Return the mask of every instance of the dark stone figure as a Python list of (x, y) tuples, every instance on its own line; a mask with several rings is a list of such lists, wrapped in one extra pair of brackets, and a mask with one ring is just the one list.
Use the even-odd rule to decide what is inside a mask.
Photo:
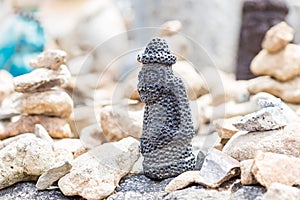
[(261, 44), (267, 30), (276, 24), (284, 20), (288, 12), (288, 8), (286, 2), (283, 0), (245, 0), (243, 7), (243, 12), (241, 29), (239, 47), (238, 57), (237, 64), (236, 76), (238, 80), (246, 80), (256, 77), (250, 70), (250, 64), (253, 58), (258, 54), (261, 49)]
[(194, 169), (195, 163), (195, 159), (191, 149), (191, 140), (194, 134), (194, 130), (192, 121), (190, 108), (184, 84), (182, 80), (174, 75), (172, 70), (172, 66), (176, 61), (176, 57), (171, 54), (166, 43), (163, 39), (156, 38), (151, 40), (147, 46), (144, 53), (138, 56), (137, 60), (143, 64), (142, 68), (138, 76), (139, 81), (138, 86), (138, 90), (141, 100), (146, 103), (143, 124), (143, 130), (141, 138), (141, 151), (144, 157), (143, 166), (145, 175), (152, 179), (158, 180), (176, 176), (186, 171)]

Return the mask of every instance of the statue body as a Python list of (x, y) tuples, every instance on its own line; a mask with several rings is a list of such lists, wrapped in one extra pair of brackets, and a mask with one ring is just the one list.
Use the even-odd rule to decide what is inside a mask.
[(153, 39), (148, 45), (143, 55), (138, 57), (138, 61), (142, 62), (143, 66), (138, 77), (139, 81), (138, 85), (138, 89), (140, 96), (142, 102), (146, 104), (144, 113), (143, 128), (141, 139), (141, 151), (144, 157), (143, 166), (145, 175), (153, 179), (163, 179), (176, 176), (186, 171), (194, 169), (195, 163), (195, 159), (191, 149), (191, 140), (194, 134), (194, 131), (189, 103), (183, 81), (178, 77), (173, 74), (172, 67), (176, 60), (175, 56), (171, 55), (164, 40), (160, 39)]

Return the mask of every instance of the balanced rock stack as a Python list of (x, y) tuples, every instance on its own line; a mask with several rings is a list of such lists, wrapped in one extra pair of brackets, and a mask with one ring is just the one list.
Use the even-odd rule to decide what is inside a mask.
[(294, 32), (292, 28), (287, 24), (285, 22), (281, 22), (270, 29), (266, 34), (262, 44), (263, 50), (253, 59), (250, 67), (252, 72), (257, 75), (265, 75), (260, 77), (250, 80), (249, 87), (249, 92), (253, 94), (261, 92), (267, 92), (274, 95), (279, 97), (286, 102), (293, 103), (300, 103), (300, 95), (298, 86), (300, 82), (300, 46), (295, 44), (288, 44), (293, 40)]
[(300, 74), (300, 47), (295, 44), (289, 44), (293, 39), (294, 30), (284, 22), (282, 22), (272, 27), (268, 32), (267, 32), (263, 41), (262, 46), (263, 50), (254, 58), (251, 64), (251, 70), (254, 74), (259, 75), (269, 75), (280, 81), (286, 81), (291, 79)]
[(22, 113), (19, 119), (16, 121), (9, 123), (3, 133), (0, 133), (0, 137), (1, 139), (27, 132), (34, 132), (35, 124), (40, 124), (45, 127), (51, 137), (56, 138), (66, 138), (73, 137), (70, 127), (66, 120), (71, 115), (73, 108), (73, 101), (69, 95), (59, 87), (68, 82), (71, 76), (67, 66), (64, 64), (66, 59), (66, 52), (59, 50), (47, 50), (39, 55), (29, 63), (31, 66), (37, 69), (28, 74), (25, 74), (14, 78), (15, 93), (12, 99), (12, 105), (18, 112)]
[[(236, 133), (231, 137), (222, 150), (222, 152), (235, 159), (240, 161), (241, 175), (241, 181), (242, 185), (250, 185), (259, 183), (263, 186), (269, 189), (273, 183), (279, 183), (292, 186), (300, 179), (300, 173), (294, 173), (299, 171), (300, 155), (299, 151), (300, 147), (299, 143), (300, 139), (298, 130), (299, 128), (299, 118), (293, 110), (291, 109), (280, 99), (266, 93), (264, 96), (260, 95), (262, 98), (258, 99), (259, 110), (244, 116), (231, 124), (240, 131)], [(283, 168), (288, 169), (290, 170), (284, 170)]]

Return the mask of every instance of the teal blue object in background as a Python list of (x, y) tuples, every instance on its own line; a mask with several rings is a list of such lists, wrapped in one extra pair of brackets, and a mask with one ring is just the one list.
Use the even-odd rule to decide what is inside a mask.
[(14, 15), (6, 19), (0, 28), (0, 69), (5, 69), (10, 72), (14, 76), (21, 75), (32, 71), (34, 69), (29, 65), (29, 61), (43, 51), (45, 42), (45, 38), (43, 29), (38, 21), (33, 18), (34, 11), (26, 11), (26, 14), (22, 13)]

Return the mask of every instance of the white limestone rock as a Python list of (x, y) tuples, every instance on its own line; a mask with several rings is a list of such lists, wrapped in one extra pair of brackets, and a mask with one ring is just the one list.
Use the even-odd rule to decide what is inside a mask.
[(295, 121), (290, 123), (283, 128), (275, 130), (259, 132), (239, 132), (234, 135), (227, 143), (224, 147), (222, 151), (232, 157), (240, 161), (254, 158), (256, 151), (260, 150), (266, 152), (270, 152), (282, 154), (291, 155), (296, 157), (300, 157), (300, 131), (299, 133), (300, 126), (299, 121)]
[(264, 200), (298, 200), (300, 196), (300, 190), (294, 187), (289, 186), (279, 183), (272, 183), (270, 187), (266, 193), (264, 194), (263, 199)]
[(255, 131), (265, 131), (277, 129), (286, 125), (287, 125), (288, 121), (281, 109), (282, 108), (276, 107), (267, 107), (255, 112), (247, 115), (232, 124), (236, 127), (236, 128), (240, 130), (252, 132)]
[(48, 141), (38, 138), (33, 134), (28, 134), (25, 136), (23, 136), (15, 140), (11, 140), (7, 145), (0, 150), (0, 185), (0, 189), (4, 188), (18, 182), (31, 180), (35, 180), (39, 176), (47, 170), (51, 168), (54, 163), (54, 155), (51, 144), (48, 143)]
[(79, 195), (89, 200), (96, 199), (103, 199), (113, 193), (120, 179), (127, 174), (128, 174), (139, 157), (139, 141), (131, 137), (129, 137), (118, 141), (120, 142), (105, 143), (78, 157), (71, 163), (73, 166), (70, 173), (61, 178), (58, 183), (60, 190), (67, 196)]

